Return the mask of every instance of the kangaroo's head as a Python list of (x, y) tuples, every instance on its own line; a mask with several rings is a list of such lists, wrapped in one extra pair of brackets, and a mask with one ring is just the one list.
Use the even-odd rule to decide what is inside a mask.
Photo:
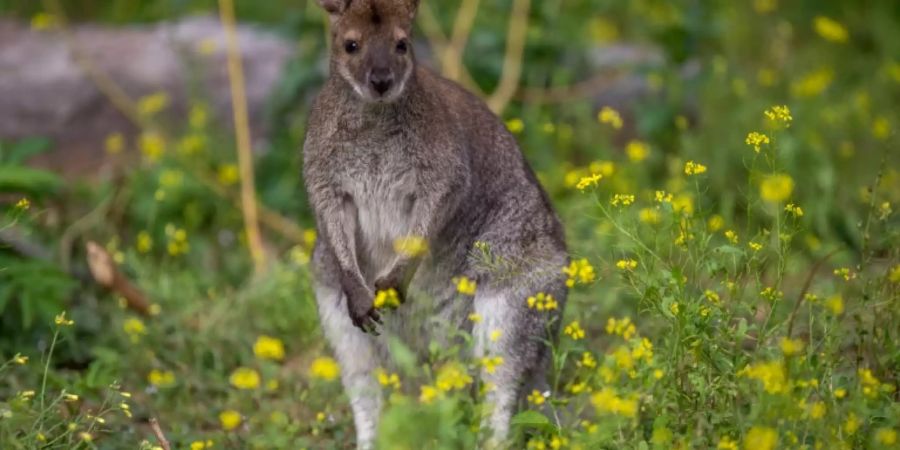
[(320, 5), (330, 14), (332, 43), (331, 64), (333, 75), (338, 75), (351, 86), (353, 91), (366, 102), (379, 103), (392, 102), (402, 96), (413, 73), (415, 62), (410, 37), (413, 22), (419, 1), (415, 0), (318, 0)]

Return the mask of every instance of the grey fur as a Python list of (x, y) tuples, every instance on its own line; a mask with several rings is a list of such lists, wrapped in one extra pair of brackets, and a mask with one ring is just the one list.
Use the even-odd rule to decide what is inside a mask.
[[(360, 91), (364, 78), (346, 76), (363, 70), (337, 48), (332, 53), (332, 73), (312, 108), (304, 149), (304, 178), (320, 236), (312, 261), (322, 327), (341, 365), (343, 382), (353, 407), (359, 448), (373, 447), (382, 400), (372, 371), (389, 365), (386, 337), (395, 335), (417, 350), (432, 339), (449, 339), (453, 330), (469, 331), (475, 338), (474, 356), (502, 356), (505, 362), (492, 374), (482, 373), (483, 380), (495, 386), (488, 398), (495, 408), (488, 424), (497, 443), (507, 437), (509, 421), (528, 386), (542, 386), (548, 359), (546, 340), (555, 338), (567, 291), (561, 270), (568, 262), (562, 226), (512, 136), (482, 101), (457, 85), (408, 60), (377, 61), (373, 64), (388, 64), (403, 83), (382, 99)], [(376, 46), (379, 40), (366, 36), (379, 30), (365, 20), (365, 11), (377, 9), (386, 19), (381, 27), (410, 28), (409, 0), (354, 0), (334, 21), (335, 48), (348, 30), (362, 31), (362, 46)], [(396, 287), (407, 301), (382, 319), (372, 307), (375, 289)], [(414, 260), (394, 253), (394, 240), (409, 236), (424, 237), (430, 252)], [(556, 297), (561, 309), (550, 314), (529, 309), (525, 300), (540, 291)], [(451, 279), (463, 275), (479, 283), (474, 301), (459, 301)], [(503, 259), (504, 274), (472, 257), (475, 242), (487, 243), (493, 258)], [(475, 311), (483, 320), (474, 326), (466, 318)], [(501, 330), (500, 338), (493, 342), (488, 338), (493, 330)], [(379, 329), (381, 337), (361, 330)]]

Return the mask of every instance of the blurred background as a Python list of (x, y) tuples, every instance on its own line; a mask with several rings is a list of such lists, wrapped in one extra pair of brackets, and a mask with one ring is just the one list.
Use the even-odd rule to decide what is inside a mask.
[[(338, 385), (309, 382), (309, 365), (328, 352), (319, 334), (306, 266), (316, 235), (301, 180), (301, 150), (308, 107), (327, 75), (327, 19), (314, 0), (221, 1), (191, 0), (0, 0), (0, 362), (27, 355), (32, 361), (2, 375), (0, 382), (0, 439), (22, 439), (36, 417), (10, 400), (39, 380), (85, 397), (85, 410), (107, 407), (110, 385), (133, 393), (134, 420), (119, 419), (105, 438), (77, 445), (130, 449), (152, 436), (147, 419), (160, 416), (179, 449), (213, 436), (218, 448), (351, 448), (352, 422)], [(609, 314), (639, 314), (639, 300), (627, 281), (615, 279), (615, 261), (634, 247), (575, 185), (583, 176), (601, 172), (600, 196), (627, 193), (637, 196), (629, 230), (656, 249), (663, 235), (639, 227), (659, 221), (652, 207), (656, 190), (673, 194), (673, 208), (702, 221), (719, 240), (727, 229), (766, 240), (775, 218), (767, 205), (751, 198), (769, 171), (788, 174), (790, 199), (804, 208), (801, 223), (776, 264), (788, 292), (798, 292), (812, 266), (827, 256), (829, 265), (851, 266), (871, 257), (887, 268), (897, 261), (897, 222), (890, 210), (900, 199), (897, 128), (900, 112), (900, 3), (893, 0), (842, 1), (606, 0), (423, 0), (416, 24), (415, 52), (420, 61), (482, 96), (517, 138), (565, 223), (572, 255), (591, 259), (597, 269), (597, 286), (573, 293), (568, 314), (599, 335)], [(276, 359), (254, 367), (266, 386), (249, 397), (234, 394), (233, 368), (252, 364), (260, 336), (273, 337)], [(747, 142), (749, 131), (766, 131), (763, 112), (775, 105), (788, 105), (793, 119), (788, 128), (769, 133), (762, 153)], [(241, 413), (245, 434), (220, 435), (229, 411)], [(681, 172), (687, 160), (709, 167), (701, 187)], [(230, 62), (242, 62), (244, 89), (236, 89)], [(59, 332), (61, 311), (75, 323)], [(249, 118), (234, 120), (233, 99)], [(647, 334), (665, 327), (648, 318)], [(772, 277), (765, 265), (756, 267), (758, 278)], [(83, 412), (69, 406), (62, 422)], [(884, 228), (869, 227), (881, 215)], [(54, 344), (52, 363), (44, 357)]]

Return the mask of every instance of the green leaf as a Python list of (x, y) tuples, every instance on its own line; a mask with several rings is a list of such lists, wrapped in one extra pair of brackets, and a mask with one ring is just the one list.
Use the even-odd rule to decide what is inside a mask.
[(556, 428), (552, 422), (542, 413), (532, 410), (527, 410), (518, 414), (511, 419), (511, 424), (515, 426), (521, 426), (539, 429), (543, 431), (554, 431)]
[(17, 192), (26, 193), (32, 195), (46, 195), (55, 192), (62, 184), (61, 179), (52, 172), (24, 167), (16, 165), (0, 165), (0, 193), (9, 192)]
[(7, 164), (19, 165), (24, 164), (27, 160), (33, 156), (47, 151), (51, 148), (49, 139), (41, 137), (33, 137), (23, 139), (14, 144), (10, 150), (0, 155), (0, 160)]

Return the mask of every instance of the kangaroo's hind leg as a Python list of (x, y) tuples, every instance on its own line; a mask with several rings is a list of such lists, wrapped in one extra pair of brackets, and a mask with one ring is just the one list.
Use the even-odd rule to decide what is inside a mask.
[[(492, 429), (492, 442), (501, 444), (509, 435), (509, 423), (520, 401), (525, 395), (525, 387), (546, 386), (545, 378), (550, 356), (547, 342), (555, 338), (558, 327), (558, 317), (565, 302), (566, 290), (565, 283), (560, 274), (538, 273), (530, 277), (526, 276), (505, 288), (495, 289), (488, 288), (477, 293), (475, 300), (475, 311), (483, 319), (474, 326), (475, 357), (502, 358), (502, 363), (489, 372), (484, 369), (481, 379), (490, 386), (487, 396), (488, 403), (492, 405), (492, 413), (486, 424)], [(552, 295), (558, 304), (556, 309), (549, 311), (539, 311), (528, 306), (527, 298), (542, 292)]]
[(357, 444), (359, 449), (370, 449), (374, 447), (382, 403), (381, 392), (374, 376), (375, 370), (382, 365), (382, 354), (376, 337), (366, 334), (352, 324), (347, 307), (347, 298), (333, 274), (339, 273), (332, 255), (324, 246), (318, 244), (314, 253), (313, 264), (315, 276), (315, 292), (321, 324), (325, 335), (340, 365), (343, 385), (351, 403), (357, 436)]

